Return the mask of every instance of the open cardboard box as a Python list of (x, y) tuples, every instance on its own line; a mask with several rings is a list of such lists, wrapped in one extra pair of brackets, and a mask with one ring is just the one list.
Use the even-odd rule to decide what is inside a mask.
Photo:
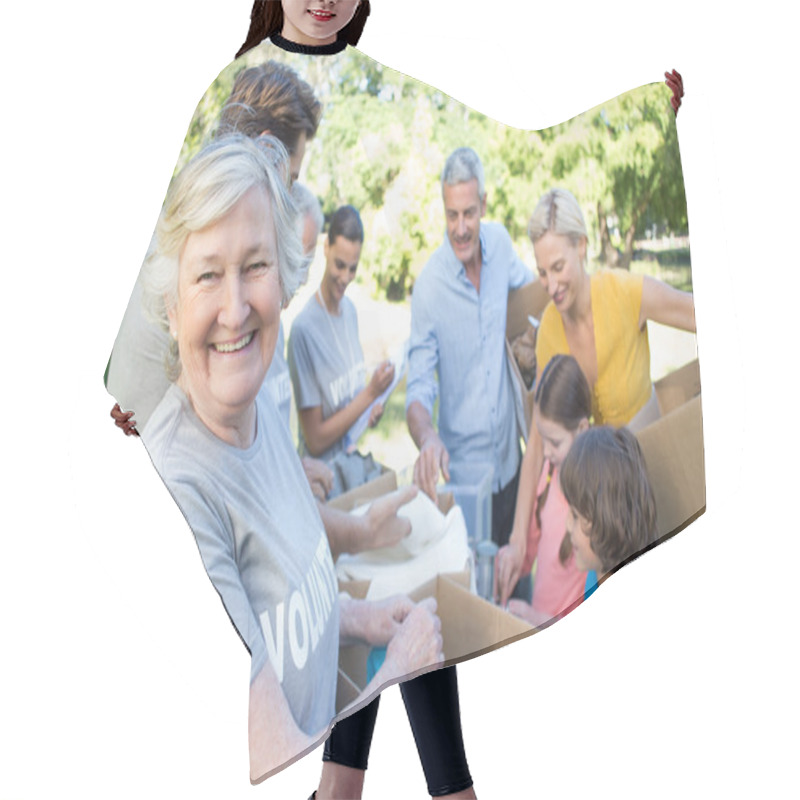
[(654, 383), (654, 387), (662, 417), (684, 404), (701, 393), (699, 363), (698, 359), (694, 359)]
[(518, 426), (523, 437), (527, 441), (533, 413), (534, 391), (526, 386), (511, 348), (511, 342), (523, 333), (530, 327), (529, 315), (539, 320), (550, 298), (539, 280), (534, 281), (510, 292), (508, 296), (506, 334), (506, 349), (508, 365), (513, 377), (514, 400)]
[[(450, 665), (485, 653), (533, 633), (534, 629), (529, 624), (469, 592), (469, 572), (441, 574), (420, 586), (410, 596), (416, 603), (430, 596), (437, 600), (437, 613), (441, 621), (445, 665)], [(337, 693), (337, 712), (353, 701), (367, 683), (367, 660), (370, 650), (369, 646), (360, 644), (341, 647), (339, 654), (339, 681)], [(367, 594), (368, 582), (352, 582), (340, 585), (340, 590), (361, 599)]]
[(699, 362), (695, 359), (656, 382), (654, 386), (662, 416), (636, 434), (642, 448), (655, 498), (659, 539), (675, 534), (704, 512), (706, 503), (704, 450)]
[(396, 473), (392, 470), (387, 469), (376, 478), (360, 486), (339, 495), (328, 502), (330, 507), (349, 512), (371, 500), (394, 491), (398, 488)]
[[(429, 596), (437, 599), (437, 611), (442, 623), (443, 646), (446, 663), (450, 664), (474, 657), (532, 633), (534, 629), (526, 622), (504, 611), (470, 592), (471, 576), (469, 570), (457, 573), (441, 574), (424, 583), (409, 595), (416, 603)], [(337, 690), (337, 712), (355, 700), (366, 684), (367, 658), (371, 648), (366, 645), (351, 645), (340, 648), (339, 667), (339, 680)], [(397, 478), (394, 472), (387, 473), (330, 501), (330, 505), (344, 511), (348, 511), (397, 489)], [(367, 581), (340, 583), (340, 590), (356, 598), (365, 598), (370, 585)], [(452, 492), (442, 492), (437, 497), (439, 509), (446, 514), (454, 504)]]
[[(397, 490), (398, 486), (396, 473), (392, 470), (388, 470), (373, 480), (340, 495), (328, 502), (328, 506), (348, 512), (373, 500)], [(454, 498), (452, 493), (446, 491), (438, 494), (437, 503), (440, 511), (445, 514), (454, 506)]]
[(655, 499), (659, 538), (663, 539), (680, 531), (705, 511), (706, 502), (704, 453), (701, 396), (696, 395), (646, 427), (636, 434), (642, 449)]

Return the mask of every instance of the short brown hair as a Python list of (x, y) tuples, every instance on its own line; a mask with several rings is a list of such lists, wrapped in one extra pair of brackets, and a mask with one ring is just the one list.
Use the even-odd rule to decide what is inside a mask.
[[(276, 0), (254, 0), (251, 16), (250, 27), (246, 38), (236, 55), (237, 58), (275, 34), (280, 34), (283, 28), (283, 12), (281, 3)], [(337, 38), (354, 46), (358, 43), (367, 19), (370, 13), (370, 0), (361, 0), (352, 19), (339, 33)]]
[(610, 572), (654, 544), (657, 538), (655, 501), (646, 470), (644, 457), (636, 437), (626, 428), (614, 429), (608, 425), (586, 430), (577, 437), (561, 467), (560, 482), (565, 499), (576, 512), (590, 523), (589, 537), (592, 549), (600, 561), (605, 572)]
[(269, 62), (243, 70), (237, 75), (229, 98), (221, 113), (218, 136), (237, 131), (253, 139), (266, 131), (281, 141), (290, 154), (294, 153), (301, 133), (305, 132), (307, 138), (311, 140), (315, 136), (321, 118), (322, 108), (311, 87), (292, 68), (274, 61)]

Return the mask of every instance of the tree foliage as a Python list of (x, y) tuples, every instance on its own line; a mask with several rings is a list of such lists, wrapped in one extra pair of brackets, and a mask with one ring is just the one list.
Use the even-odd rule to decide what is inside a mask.
[[(439, 178), (446, 156), (458, 146), (470, 145), (481, 155), (486, 175), (488, 216), (503, 223), (519, 247), (526, 248), (527, 220), (541, 195), (556, 184), (572, 190), (582, 206), (590, 232), (590, 247), (602, 261), (628, 267), (635, 239), (647, 230), (685, 234), (687, 227), (686, 206), (675, 122), (666, 86), (654, 83), (627, 93), (558, 126), (542, 131), (523, 131), (498, 124), (432, 88), (388, 68), (354, 50), (347, 59), (329, 60), (279, 53), (273, 47), (267, 52), (294, 67), (313, 87), (325, 110), (318, 134), (309, 147), (303, 180), (317, 193), (328, 216), (340, 205), (348, 202), (360, 210), (367, 231), (361, 266), (373, 277), (377, 290), (390, 299), (402, 299), (413, 285), (414, 279), (445, 235)], [(185, 162), (210, 135), (239, 68), (265, 60), (265, 48), (261, 46), (221, 73), (199, 105), (180, 158)]]

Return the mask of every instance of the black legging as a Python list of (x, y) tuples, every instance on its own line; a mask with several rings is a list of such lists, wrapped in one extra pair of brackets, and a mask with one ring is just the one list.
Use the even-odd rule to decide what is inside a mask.
[[(455, 666), (436, 670), (399, 685), (401, 690), (430, 795), (436, 797), (464, 790), (473, 785), (466, 759), (461, 728), (456, 670)], [(359, 711), (336, 724), (324, 747), (323, 760), (366, 771), (380, 697)]]

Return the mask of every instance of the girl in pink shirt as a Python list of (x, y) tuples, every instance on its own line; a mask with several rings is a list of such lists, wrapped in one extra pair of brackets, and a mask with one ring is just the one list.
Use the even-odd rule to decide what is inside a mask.
[(522, 574), (527, 574), (536, 565), (532, 604), (517, 600), (510, 600), (508, 609), (537, 627), (558, 618), (579, 604), (584, 596), (585, 573), (578, 569), (566, 529), (568, 507), (559, 483), (559, 469), (578, 434), (589, 429), (592, 403), (591, 389), (575, 357), (558, 354), (552, 358), (539, 378), (535, 396), (534, 419), (543, 443), (544, 463), (536, 488), (536, 498), (528, 534)]

